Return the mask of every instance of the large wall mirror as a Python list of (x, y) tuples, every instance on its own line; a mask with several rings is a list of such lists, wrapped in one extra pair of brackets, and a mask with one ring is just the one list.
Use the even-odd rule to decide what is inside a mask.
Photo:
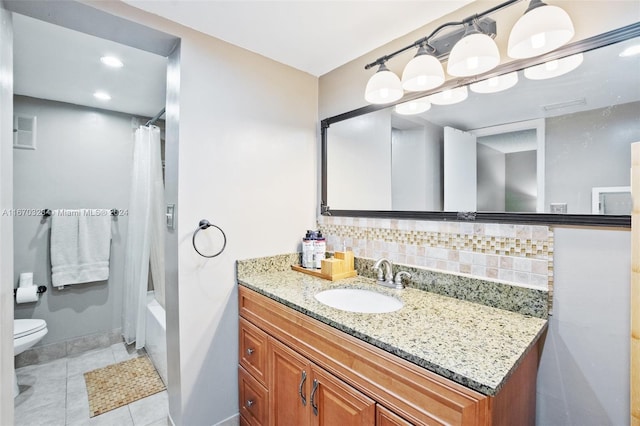
[[(640, 141), (640, 54), (628, 53), (640, 46), (640, 23), (569, 45), (547, 57), (504, 64), (491, 79), (451, 82), (437, 93), (414, 94), (391, 106), (370, 106), (323, 120), (323, 215), (439, 219), (467, 219), (521, 222), (630, 226), (631, 201), (630, 190), (630, 143)], [(509, 89), (494, 92), (498, 84), (506, 84)], [(558, 75), (565, 64), (572, 67), (571, 71)]]

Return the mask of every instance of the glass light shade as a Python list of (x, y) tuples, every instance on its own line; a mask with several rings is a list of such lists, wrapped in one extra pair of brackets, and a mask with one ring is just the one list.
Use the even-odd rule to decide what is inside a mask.
[(392, 72), (388, 70), (383, 63), (378, 70), (369, 80), (366, 86), (365, 93), (365, 100), (370, 103), (375, 104), (382, 104), (394, 102), (402, 98), (403, 94), (402, 84), (398, 76)]
[(561, 8), (556, 6), (544, 5), (527, 11), (514, 25), (509, 36), (507, 54), (512, 58), (520, 59), (534, 57), (551, 51), (567, 43), (574, 36), (575, 32), (571, 17)]
[(583, 61), (583, 53), (579, 53), (571, 56), (551, 61), (525, 69), (524, 72), (525, 77), (532, 80), (542, 80), (557, 77), (567, 73), (577, 68)]
[(463, 86), (452, 89), (448, 89), (434, 94), (429, 96), (429, 100), (432, 104), (441, 105), (449, 105), (464, 101), (468, 96), (468, 91), (467, 86)]
[(628, 47), (619, 54), (619, 57), (629, 57), (633, 56), (638, 55), (640, 54), (640, 44), (636, 44)]
[(402, 87), (408, 91), (426, 91), (438, 87), (443, 84), (445, 80), (444, 71), (439, 60), (433, 56), (419, 51), (417, 55), (408, 63), (404, 69), (402, 76)]
[(422, 113), (427, 111), (431, 108), (431, 104), (427, 98), (421, 98), (411, 101), (402, 103), (395, 106), (395, 112), (402, 115), (413, 115)]
[(517, 84), (518, 80), (518, 74), (517, 72), (518, 71), (494, 77), (474, 83), (470, 85), (470, 89), (474, 92), (483, 94), (488, 93), (494, 93), (506, 90), (512, 87)]
[(486, 34), (477, 32), (466, 35), (456, 43), (450, 53), (447, 66), (447, 73), (453, 76), (459, 76), (461, 77), (481, 74), (494, 68), (500, 63), (500, 56), (498, 48), (494, 40)]

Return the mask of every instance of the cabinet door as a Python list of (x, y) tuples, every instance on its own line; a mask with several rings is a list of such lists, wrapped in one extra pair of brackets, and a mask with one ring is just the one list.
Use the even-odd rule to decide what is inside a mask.
[(292, 425), (303, 426), (308, 423), (309, 389), (309, 382), (308, 378), (310, 364), (305, 358), (273, 339), (269, 337), (267, 346), (269, 369), (269, 376), (268, 380), (271, 399), (270, 409), (270, 425), (275, 426), (288, 426)]
[(330, 426), (342, 425), (359, 426), (375, 426), (375, 402), (363, 394), (317, 366), (312, 365), (310, 379), (311, 385), (310, 406), (311, 425)]
[(376, 426), (413, 426), (413, 424), (405, 420), (391, 411), (382, 406), (378, 404), (376, 407)]

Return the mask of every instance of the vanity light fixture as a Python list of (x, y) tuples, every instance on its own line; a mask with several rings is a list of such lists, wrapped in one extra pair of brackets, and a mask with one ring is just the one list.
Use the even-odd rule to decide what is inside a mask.
[(510, 73), (492, 77), (488, 79), (473, 83), (469, 86), (472, 92), (483, 94), (490, 93), (494, 93), (506, 90), (516, 85), (518, 81), (518, 72), (515, 71)]
[(454, 88), (445, 90), (441, 92), (436, 93), (429, 96), (429, 101), (434, 104), (439, 105), (450, 105), (458, 103), (464, 101), (468, 96), (468, 91), (467, 86), (462, 86)]
[(102, 56), (100, 59), (101, 62), (106, 65), (110, 67), (116, 68), (120, 68), (123, 67), (123, 62), (119, 59), (117, 57), (111, 56)]
[(428, 52), (424, 45), (422, 45), (415, 56), (405, 67), (402, 76), (402, 86), (404, 90), (411, 91), (424, 91), (436, 88), (443, 84), (445, 80), (444, 71), (442, 65), (439, 60)]
[(542, 80), (557, 77), (566, 74), (580, 66), (583, 61), (583, 54), (581, 53), (554, 60), (524, 69), (524, 73), (525, 77), (531, 80)]
[[(396, 51), (381, 57), (365, 66), (367, 70), (378, 65), (380, 69), (369, 79), (365, 93), (365, 98), (368, 102), (376, 104), (396, 102), (404, 95), (403, 91), (427, 91), (438, 87), (444, 83), (445, 79), (441, 63), (448, 60), (447, 73), (455, 77), (469, 77), (483, 74), (500, 64), (499, 50), (495, 42), (497, 23), (488, 16), (523, 0), (509, 0), (460, 21), (443, 23), (430, 34)], [(510, 33), (507, 54), (513, 58), (527, 58), (544, 54), (556, 49), (567, 43), (576, 34), (571, 19), (563, 8), (548, 5), (540, 0), (530, 0), (527, 10), (518, 20)], [(385, 63), (396, 56), (413, 48), (418, 48), (418, 52), (404, 69), (399, 91), (397, 78), (391, 78), (392, 72), (386, 68)], [(439, 35), (443, 30), (452, 27), (458, 28)]]
[(395, 105), (395, 112), (402, 115), (414, 115), (422, 113), (427, 111), (431, 108), (431, 104), (427, 98), (421, 98), (414, 100)]
[(100, 100), (105, 101), (111, 100), (111, 96), (106, 92), (102, 91), (95, 91), (93, 95), (95, 98)]
[(481, 32), (477, 25), (477, 19), (475, 18), (466, 24), (466, 29), (463, 38), (454, 45), (449, 55), (447, 66), (447, 73), (453, 76), (462, 77), (477, 75), (488, 71), (496, 67), (500, 61), (500, 56), (498, 48), (494, 40), (488, 35)]
[(549, 5), (539, 0), (531, 0), (528, 8), (515, 24), (510, 33), (507, 50), (508, 56), (517, 59), (534, 57), (554, 50), (564, 45), (574, 36), (575, 32), (571, 18), (562, 8)]
[(401, 81), (396, 74), (388, 70), (384, 63), (381, 63), (378, 70), (368, 81), (365, 92), (365, 99), (372, 104), (382, 104), (394, 102), (402, 98), (403, 92)]

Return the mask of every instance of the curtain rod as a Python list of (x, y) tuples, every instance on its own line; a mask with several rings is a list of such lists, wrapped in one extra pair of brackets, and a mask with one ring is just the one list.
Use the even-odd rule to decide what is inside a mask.
[(146, 122), (145, 126), (153, 125), (165, 112), (165, 108), (162, 108), (162, 110), (152, 118), (148, 121)]

